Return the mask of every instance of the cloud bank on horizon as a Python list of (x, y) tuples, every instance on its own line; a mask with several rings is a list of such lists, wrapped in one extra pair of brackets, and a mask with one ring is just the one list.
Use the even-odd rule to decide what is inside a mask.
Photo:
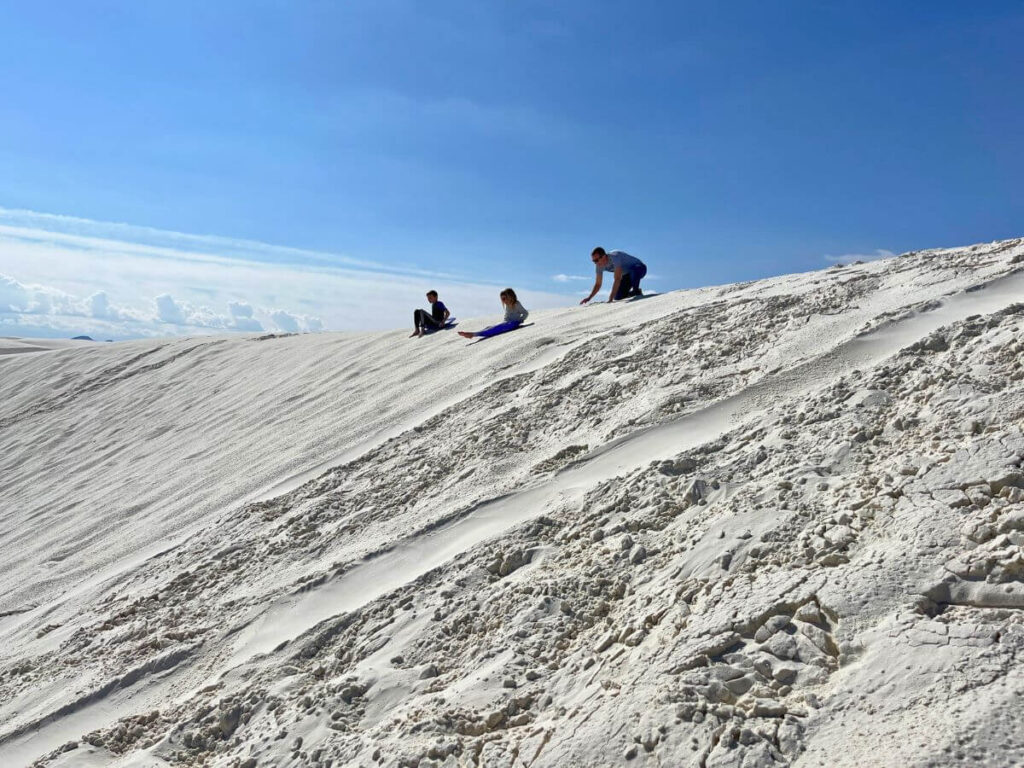
[[(0, 208), (0, 335), (31, 337), (64, 337), (81, 334), (114, 339), (235, 332), (306, 332), (324, 330), (375, 330), (406, 326), (413, 308), (425, 304), (425, 290), (436, 289), (459, 317), (497, 315), (500, 311), (497, 293), (503, 286), (425, 270), (395, 268), (352, 258), (222, 237), (195, 235)], [(525, 289), (519, 291), (529, 307), (538, 309), (570, 304), (571, 296)]]

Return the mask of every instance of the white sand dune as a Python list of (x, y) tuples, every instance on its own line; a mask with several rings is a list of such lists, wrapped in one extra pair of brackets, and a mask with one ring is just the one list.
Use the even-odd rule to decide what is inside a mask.
[(1014, 764), (1024, 760), (1014, 707), (1024, 689), (1015, 659), (1024, 644), (1024, 369), (1024, 241), (1015, 240), (606, 305), (534, 313), (532, 326), (477, 345), (446, 332), (416, 341), (404, 333), (212, 338), (76, 346), (0, 356), (0, 701), (0, 765), (451, 766)]
[(85, 346), (94, 343), (89, 341), (66, 339), (36, 338), (28, 338), (0, 336), (0, 356), (15, 354), (41, 352)]

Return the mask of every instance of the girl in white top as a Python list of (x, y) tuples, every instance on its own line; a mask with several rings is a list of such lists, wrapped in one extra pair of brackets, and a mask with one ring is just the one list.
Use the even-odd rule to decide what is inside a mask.
[(487, 328), (479, 332), (472, 332), (458, 331), (459, 335), (466, 338), (481, 337), (490, 337), (516, 329), (528, 318), (528, 312), (518, 300), (514, 290), (508, 287), (500, 293), (500, 298), (505, 310), (504, 322)]

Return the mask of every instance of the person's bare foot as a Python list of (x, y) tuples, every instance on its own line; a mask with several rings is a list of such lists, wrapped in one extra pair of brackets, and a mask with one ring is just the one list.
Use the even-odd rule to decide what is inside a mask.
[(418, 337), (422, 337), (423, 333), (422, 329), (417, 329), (411, 334), (409, 338)]
[(460, 331), (456, 333), (465, 338), (473, 338), (474, 334), (470, 332)]

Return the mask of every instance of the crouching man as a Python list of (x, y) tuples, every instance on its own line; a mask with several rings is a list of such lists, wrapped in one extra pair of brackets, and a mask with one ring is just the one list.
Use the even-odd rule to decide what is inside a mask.
[(595, 247), (591, 257), (596, 269), (595, 283), (589, 296), (581, 300), (580, 304), (586, 304), (598, 293), (602, 286), (604, 272), (612, 272), (615, 278), (609, 296), (608, 302), (642, 295), (640, 282), (647, 272), (647, 266), (634, 256), (619, 250), (607, 252), (601, 247)]

